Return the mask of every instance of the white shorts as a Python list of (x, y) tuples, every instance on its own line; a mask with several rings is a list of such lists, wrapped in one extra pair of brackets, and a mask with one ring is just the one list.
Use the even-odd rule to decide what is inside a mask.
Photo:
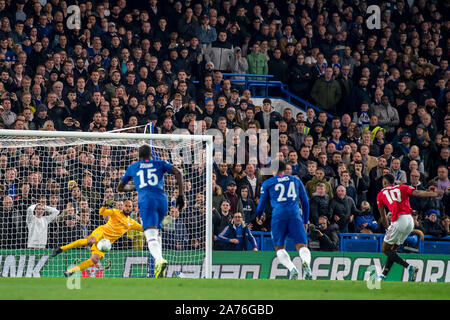
[(408, 214), (404, 214), (399, 216), (397, 220), (391, 224), (388, 228), (384, 238), (384, 242), (393, 245), (402, 245), (414, 228), (414, 222), (412, 216)]

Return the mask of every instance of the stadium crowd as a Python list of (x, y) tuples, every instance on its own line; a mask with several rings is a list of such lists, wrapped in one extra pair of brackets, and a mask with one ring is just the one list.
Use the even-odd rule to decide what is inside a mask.
[[(226, 132), (261, 128), (279, 130), (280, 157), (288, 162), (288, 172), (301, 177), (310, 198), (312, 238), (318, 239), (322, 250), (338, 250), (339, 232), (383, 233), (376, 202), (383, 173), (393, 173), (397, 182), (411, 185), (418, 189), (440, 188), (446, 193), (439, 199), (410, 199), (416, 223), (415, 238), (425, 235), (440, 237), (449, 235), (450, 183), (448, 176), (450, 151), (449, 29), (449, 3), (445, 1), (407, 0), (366, 1), (332, 0), (216, 0), (150, 0), (135, 4), (126, 1), (0, 0), (0, 128), (17, 130), (104, 131), (142, 132), (149, 123), (153, 131), (168, 135), (180, 127), (192, 133), (213, 128)], [(136, 151), (93, 144), (81, 146), (12, 148), (2, 147), (0, 156), (1, 206), (1, 248), (50, 248), (86, 236), (103, 221), (97, 211), (105, 199), (115, 196), (115, 188), (127, 165), (136, 158)], [(222, 231), (236, 226), (237, 211), (244, 220), (237, 224), (253, 231), (270, 231), (270, 209), (258, 220), (255, 210), (263, 177), (257, 161), (248, 156), (249, 150), (258, 148), (258, 136), (250, 136), (244, 143), (248, 151), (244, 164), (227, 164), (224, 160), (228, 149), (216, 153), (213, 184), (213, 214), (215, 249), (246, 248), (229, 240)], [(259, 86), (248, 91), (241, 83), (222, 75), (228, 73), (269, 75), (286, 84), (291, 92), (319, 108), (310, 108), (294, 117), (290, 107), (277, 113), (267, 97), (260, 106), (254, 103), (254, 97), (263, 95)], [(172, 222), (168, 232), (176, 233), (172, 247), (178, 249), (202, 246), (202, 240), (176, 219), (184, 217), (199, 225), (205, 212), (203, 195), (189, 194), (191, 213), (179, 212), (174, 206), (170, 210)], [(381, 10), (381, 28), (369, 30), (366, 25), (367, 6), (378, 3)], [(142, 248), (138, 235), (130, 235), (117, 246)], [(80, 7), (81, 23), (77, 26), (67, 9), (73, 3)], [(189, 171), (202, 169), (185, 163)], [(275, 97), (279, 92), (271, 87), (269, 93)]]

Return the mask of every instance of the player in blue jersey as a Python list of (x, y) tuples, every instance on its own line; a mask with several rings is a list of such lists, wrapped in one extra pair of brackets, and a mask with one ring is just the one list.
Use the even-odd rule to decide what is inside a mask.
[[(155, 261), (155, 278), (164, 277), (169, 263), (162, 257), (162, 245), (158, 237), (159, 229), (163, 228), (161, 224), (168, 211), (168, 199), (163, 186), (163, 178), (165, 173), (174, 174), (179, 188), (179, 195), (177, 199), (177, 205), (181, 210), (184, 206), (184, 185), (181, 171), (171, 164), (162, 160), (151, 160), (151, 147), (148, 145), (144, 145), (139, 148), (139, 161), (133, 163), (129, 165), (125, 173), (121, 179), (117, 188), (117, 192), (138, 192), (138, 203), (142, 225), (147, 241), (149, 250)], [(128, 184), (131, 179), (134, 184)]]
[[(304, 279), (311, 280), (312, 276), (310, 267), (311, 255), (307, 245), (307, 239), (306, 228), (309, 217), (309, 204), (306, 191), (300, 179), (292, 175), (284, 174), (287, 165), (282, 161), (277, 160), (273, 165), (278, 166), (278, 170), (274, 176), (266, 180), (262, 185), (260, 195), (260, 200), (257, 207), (257, 214), (260, 219), (269, 198), (272, 207), (271, 230), (272, 237), (279, 262), (285, 266), (290, 272), (289, 278), (294, 280), (298, 279), (298, 271), (285, 249), (285, 243), (287, 235), (294, 240), (301, 260)], [(299, 198), (301, 203), (301, 211), (299, 205)]]

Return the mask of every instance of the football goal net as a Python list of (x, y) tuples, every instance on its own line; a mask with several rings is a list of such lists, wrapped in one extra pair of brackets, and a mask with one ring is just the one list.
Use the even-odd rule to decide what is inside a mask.
[[(115, 208), (121, 209), (125, 200), (131, 200), (134, 206), (130, 217), (141, 223), (137, 201), (137, 193), (120, 193), (115, 190), (128, 165), (138, 160), (138, 148), (144, 144), (150, 145), (153, 159), (167, 160), (182, 171), (185, 188), (185, 207), (180, 210), (176, 207), (178, 188), (174, 174), (166, 174), (164, 178), (164, 188), (168, 198), (168, 210), (160, 235), (164, 257), (169, 263), (166, 276), (172, 277), (181, 273), (185, 276), (194, 278), (211, 277), (212, 225), (211, 219), (212, 201), (212, 136), (202, 135), (123, 133), (104, 133), (2, 130), (0, 142), (0, 191), (2, 200), (0, 218), (0, 277), (62, 277), (64, 271), (90, 257), (90, 245), (65, 251), (55, 257), (51, 256), (53, 249), (90, 235), (95, 228), (106, 223), (110, 217), (99, 214), (99, 210), (106, 199), (115, 198)], [(99, 263), (81, 272), (83, 277), (153, 277), (153, 263), (149, 253), (144, 233), (140, 231), (130, 230), (112, 244), (112, 248)]]

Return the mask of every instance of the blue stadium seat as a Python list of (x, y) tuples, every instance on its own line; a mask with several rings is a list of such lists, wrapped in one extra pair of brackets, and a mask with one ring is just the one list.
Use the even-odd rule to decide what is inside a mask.
[(379, 244), (378, 240), (358, 239), (348, 239), (344, 241), (343, 246), (343, 251), (352, 252), (379, 252)]
[(380, 238), (385, 235), (377, 234), (369, 234), (347, 233), (341, 233), (340, 236), (340, 251), (355, 252), (380, 252), (381, 247), (380, 246)]
[(445, 237), (438, 240), (435, 238), (429, 236), (425, 236), (425, 241), (423, 241), (423, 253), (430, 254), (450, 254), (450, 237)]

